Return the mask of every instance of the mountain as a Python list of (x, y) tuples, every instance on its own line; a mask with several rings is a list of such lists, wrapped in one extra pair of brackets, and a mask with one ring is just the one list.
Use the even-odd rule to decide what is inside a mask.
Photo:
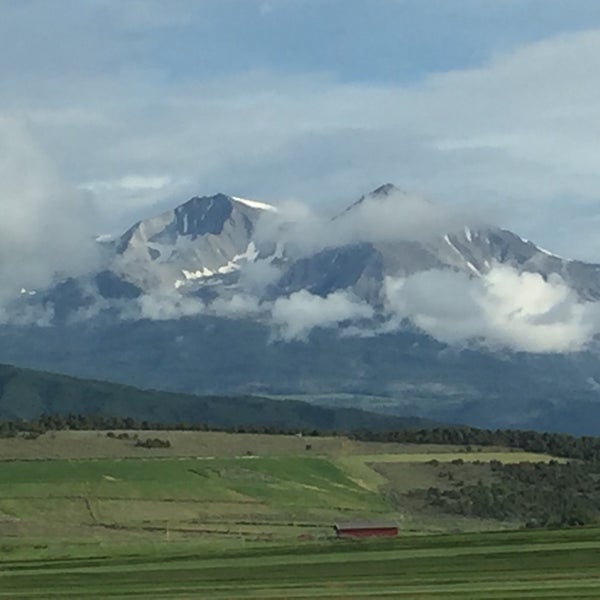
[(22, 299), (31, 305), (41, 302), (53, 313), (56, 320), (61, 321), (82, 310), (114, 308), (122, 301), (134, 300), (142, 296), (174, 291), (181, 295), (195, 295), (212, 299), (217, 296), (215, 285), (221, 289), (227, 289), (236, 282), (241, 267), (261, 257), (253, 238), (257, 222), (264, 213), (275, 213), (277, 209), (269, 204), (218, 193), (212, 196), (194, 197), (176, 208), (138, 222), (115, 240), (99, 238), (104, 260), (102, 269), (77, 279), (68, 278), (39, 294)]
[(274, 207), (266, 204), (221, 194), (208, 197), (195, 197), (175, 209), (137, 223), (121, 236), (116, 245), (112, 269), (117, 276), (147, 292), (163, 285), (169, 285), (179, 288), (192, 281), (225, 276), (240, 269), (244, 262), (255, 260), (258, 255), (253, 236), (258, 218), (265, 212), (275, 211)]
[[(321, 297), (345, 289), (379, 310), (384, 306), (384, 284), (386, 277), (404, 277), (434, 269), (459, 272), (473, 278), (483, 277), (498, 265), (505, 265), (519, 272), (534, 272), (547, 279), (555, 274), (583, 300), (600, 300), (600, 265), (561, 258), (507, 230), (458, 218), (425, 199), (404, 192), (389, 183), (358, 199), (321, 230), (316, 249), (299, 247), (298, 240), (291, 241), (287, 233), (298, 225), (277, 217), (277, 209), (269, 204), (222, 194), (192, 198), (174, 209), (138, 222), (113, 242), (102, 242), (105, 260), (101, 270), (86, 277), (62, 281), (40, 296), (60, 320), (81, 309), (122, 300), (134, 300), (145, 295), (169, 294), (200, 299), (208, 303), (218, 298), (230, 299), (233, 294), (247, 292), (239, 278), (246, 266), (255, 264), (271, 271), (271, 279), (260, 293), (258, 300), (271, 301), (304, 290)], [(257, 223), (266, 217), (274, 222), (272, 238), (257, 234)], [(25, 298), (26, 302), (39, 302), (39, 297)]]
[[(101, 240), (103, 266), (81, 277), (62, 280), (48, 289), (22, 295), (17, 304), (18, 318), (0, 327), (0, 361), (62, 373), (191, 394), (292, 396), (331, 406), (351, 405), (398, 416), (411, 416), (490, 427), (538, 428), (583, 433), (600, 433), (600, 364), (594, 336), (600, 290), (600, 266), (558, 257), (514, 233), (450, 211), (387, 184), (360, 198), (329, 220), (297, 222), (268, 204), (223, 194), (193, 198), (173, 209), (139, 222), (112, 241)], [(42, 313), (45, 318), (27, 321), (26, 315)]]
[[(377, 295), (386, 276), (401, 277), (433, 269), (445, 269), (462, 272), (473, 277), (485, 275), (496, 265), (507, 265), (521, 272), (535, 272), (547, 279), (552, 274), (559, 275), (582, 299), (595, 300), (600, 299), (600, 265), (564, 259), (507, 230), (480, 224), (470, 225), (444, 213), (433, 204), (422, 198), (409, 195), (389, 183), (358, 200), (334, 219), (337, 226), (353, 219), (349, 229), (358, 234), (359, 240), (330, 247), (292, 263), (271, 292), (271, 296), (284, 295), (303, 289), (324, 296), (337, 290), (350, 288), (360, 297), (372, 302)], [(400, 226), (397, 236), (395, 230), (381, 232), (367, 227), (366, 235), (360, 240), (361, 224), (370, 219), (375, 221), (388, 218), (387, 226), (392, 225), (403, 212), (421, 214), (429, 227), (426, 231), (408, 231)], [(432, 229), (431, 221), (440, 220)]]

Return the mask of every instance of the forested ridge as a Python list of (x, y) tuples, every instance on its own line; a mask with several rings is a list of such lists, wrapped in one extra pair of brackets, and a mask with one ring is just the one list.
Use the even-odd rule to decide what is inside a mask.
[(375, 430), (422, 426), (432, 422), (417, 418), (388, 416), (354, 408), (334, 408), (319, 406), (297, 400), (279, 399), (249, 395), (195, 395), (143, 389), (110, 382), (75, 378), (58, 374), (0, 364), (0, 419), (13, 422), (23, 419), (34, 421), (41, 419), (43, 415), (54, 415), (55, 428), (61, 428), (60, 419), (69, 419), (68, 428), (76, 428), (77, 423), (100, 422), (100, 418), (121, 420), (128, 419), (136, 423), (205, 425), (217, 428), (263, 427), (352, 431), (361, 428)]

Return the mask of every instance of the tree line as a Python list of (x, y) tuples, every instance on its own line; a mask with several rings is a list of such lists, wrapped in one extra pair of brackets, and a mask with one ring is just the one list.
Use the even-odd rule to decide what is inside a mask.
[(305, 436), (338, 435), (339, 432), (314, 429), (285, 428), (267, 425), (263, 426), (216, 426), (204, 424), (179, 422), (175, 423), (155, 422), (128, 417), (76, 414), (70, 413), (65, 415), (59, 414), (46, 414), (34, 419), (28, 419), (0, 420), (0, 437), (13, 437), (19, 434), (33, 434), (40, 435), (47, 432), (68, 430), (81, 431), (91, 430), (98, 431), (117, 431), (121, 430), (140, 431), (216, 431), (236, 433), (288, 434), (292, 435), (301, 434)]
[(354, 439), (366, 441), (374, 441), (421, 444), (437, 444), (467, 446), (499, 446), (519, 449), (530, 452), (544, 453), (559, 457), (590, 461), (600, 461), (600, 437), (585, 436), (579, 437), (561, 433), (540, 432), (531, 430), (494, 430), (469, 427), (452, 427), (448, 426), (423, 429), (408, 429), (399, 431), (377, 432), (368, 431), (356, 432), (351, 435)]
[(309, 429), (268, 425), (224, 426), (182, 422), (176, 423), (155, 422), (128, 417), (76, 414), (45, 414), (33, 419), (0, 420), (0, 438), (24, 432), (43, 434), (48, 431), (73, 430), (138, 430), (217, 431), (240, 433), (287, 434), (301, 434), (307, 436), (332, 435), (347, 435), (355, 440), (403, 443), (456, 445), (465, 447), (474, 446), (501, 446), (532, 452), (550, 454), (554, 456), (600, 463), (600, 437), (585, 436), (578, 437), (567, 434), (521, 430), (482, 429), (464, 426), (457, 427), (453, 426), (385, 431), (344, 431), (313, 428)]

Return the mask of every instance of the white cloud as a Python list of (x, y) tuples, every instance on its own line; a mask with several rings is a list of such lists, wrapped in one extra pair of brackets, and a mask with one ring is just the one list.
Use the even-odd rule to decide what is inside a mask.
[(386, 294), (389, 312), (394, 315), (396, 327), (402, 319), (408, 319), (422, 330), (440, 341), (458, 345), (474, 343), (494, 348), (502, 348), (530, 352), (568, 352), (582, 350), (600, 330), (600, 303), (582, 302), (557, 274), (545, 281), (538, 273), (521, 273), (509, 267), (496, 265), (483, 278), (472, 278), (462, 273), (434, 270), (419, 273), (404, 279), (387, 278)]
[(22, 288), (34, 290), (46, 287), (57, 278), (76, 275), (94, 266), (98, 258), (92, 233), (93, 214), (88, 198), (64, 182), (58, 175), (49, 159), (28, 134), (26, 130), (17, 120), (0, 117), (0, 204), (2, 208), (2, 217), (0, 221), (0, 304), (18, 296)]
[(373, 315), (373, 309), (365, 303), (361, 302), (350, 293), (346, 291), (340, 291), (330, 294), (326, 297), (317, 296), (303, 290), (292, 294), (286, 298), (280, 298), (275, 301), (272, 308), (272, 323), (276, 327), (279, 337), (285, 340), (306, 339), (313, 328), (320, 327), (335, 327), (345, 320), (370, 319)]
[(270, 305), (261, 306), (260, 300), (256, 297), (246, 293), (238, 293), (228, 298), (224, 297), (217, 298), (211, 302), (207, 303), (196, 297), (182, 294), (165, 286), (158, 290), (141, 296), (133, 301), (119, 304), (122, 317), (130, 320), (145, 319), (160, 321), (207, 315), (229, 318), (256, 318), (269, 312)]
[(240, 287), (252, 294), (256, 296), (262, 296), (268, 286), (276, 281), (281, 275), (281, 271), (268, 260), (258, 260), (253, 262), (249, 262), (243, 265), (240, 274)]
[(174, 320), (187, 317), (192, 317), (197, 316), (206, 312), (206, 306), (202, 301), (196, 298), (188, 297), (179, 294), (174, 290), (172, 291), (164, 289), (152, 294), (144, 294), (134, 301), (134, 310), (129, 307), (130, 312), (127, 316), (133, 319), (166, 320)]
[(81, 187), (96, 193), (103, 191), (113, 192), (121, 190), (131, 191), (150, 190), (159, 190), (164, 188), (172, 182), (169, 176), (147, 176), (136, 174), (130, 174), (116, 180), (98, 181), (94, 181), (82, 184)]
[(271, 325), (276, 339), (305, 341), (314, 328), (337, 329), (342, 336), (369, 336), (404, 328), (408, 322), (440, 341), (457, 346), (484, 346), (494, 350), (504, 349), (538, 353), (567, 353), (584, 349), (600, 331), (600, 303), (581, 301), (557, 274), (545, 281), (538, 273), (520, 272), (507, 266), (495, 265), (487, 274), (480, 278), (449, 270), (433, 270), (417, 273), (404, 278), (387, 277), (385, 282), (386, 322), (378, 326), (373, 320), (375, 310), (346, 289), (321, 297), (302, 290), (269, 303), (260, 301), (256, 296), (240, 293), (228, 298), (219, 298), (207, 305), (197, 298), (187, 297), (170, 290), (143, 296), (135, 301), (135, 310), (127, 309), (129, 318), (145, 318), (155, 320), (169, 320), (206, 314), (230, 318), (260, 318)]
[[(547, 39), (504, 54), (479, 68), (433, 75), (412, 86), (344, 83), (320, 75), (284, 76), (280, 73), (254, 72), (212, 80), (171, 80), (158, 70), (129, 65), (112, 74), (76, 73), (33, 82), (17, 80), (0, 94), (0, 109), (18, 104), (37, 138), (75, 182), (117, 182), (124, 189), (99, 195), (112, 223), (121, 215), (164, 201), (184, 200), (187, 193), (235, 192), (269, 200), (291, 197), (304, 197), (315, 205), (332, 205), (388, 180), (444, 200), (502, 204), (504, 221), (528, 236), (565, 255), (596, 251), (596, 244), (583, 243), (567, 225), (574, 217), (565, 196), (589, 204), (597, 200), (600, 187), (598, 140), (600, 133), (600, 84), (596, 76), (600, 52), (600, 31), (585, 31)], [(538, 225), (551, 218), (541, 213), (548, 199), (553, 199), (552, 212), (561, 215), (563, 230)]]
[(259, 316), (264, 310), (260, 305), (259, 299), (253, 296), (246, 294), (234, 294), (230, 299), (218, 298), (211, 303), (209, 307), (211, 312), (219, 316), (234, 318), (250, 318)]
[[(364, 201), (337, 213), (333, 219), (329, 215), (313, 210), (308, 205), (297, 202), (282, 202), (276, 214), (268, 215), (259, 222), (256, 234), (260, 244), (268, 244), (278, 240), (285, 249), (286, 257), (296, 257), (313, 254), (323, 249), (365, 242), (376, 244), (383, 244), (401, 241), (429, 242), (448, 233), (462, 230), (466, 226), (476, 228), (485, 222), (477, 211), (469, 215), (456, 210), (450, 210), (423, 197), (396, 189), (383, 194), (369, 195)], [(257, 270), (267, 268), (256, 264)]]

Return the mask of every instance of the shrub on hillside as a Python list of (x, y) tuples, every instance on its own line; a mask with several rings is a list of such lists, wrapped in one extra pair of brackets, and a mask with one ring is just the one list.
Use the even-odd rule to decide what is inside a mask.
[(136, 447), (151, 448), (170, 448), (171, 444), (169, 440), (162, 439), (158, 438), (148, 438), (144, 440), (138, 439), (136, 442)]

